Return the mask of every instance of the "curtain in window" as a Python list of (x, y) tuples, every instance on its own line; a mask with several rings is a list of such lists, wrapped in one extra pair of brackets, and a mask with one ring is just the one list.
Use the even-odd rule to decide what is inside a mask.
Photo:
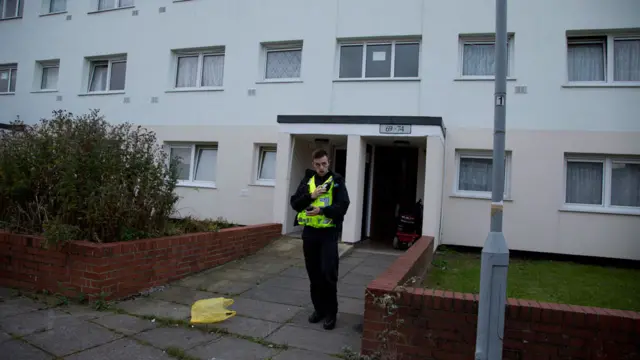
[(182, 57), (178, 58), (178, 67), (176, 81), (176, 88), (187, 87), (196, 87), (197, 81), (198, 56), (192, 56), (190, 57)]
[(117, 0), (99, 0), (98, 5), (98, 10), (101, 10), (110, 9), (114, 8)]
[[(20, 0), (0, 0), (0, 10), (1, 18), (10, 18), (15, 17), (19, 14), (17, 14), (18, 6), (18, 1)], [(2, 12), (3, 8), (3, 4), (4, 6), (4, 13)]]
[(178, 174), (178, 180), (189, 180), (190, 172), (191, 152), (191, 148), (171, 148), (170, 154), (171, 162), (177, 164)]
[(567, 162), (566, 187), (566, 203), (575, 204), (593, 204), (598, 205), (602, 204), (603, 176), (603, 163), (575, 162)]
[(465, 44), (463, 50), (463, 76), (491, 76), (495, 75), (495, 44)]
[(106, 91), (107, 76), (108, 70), (108, 65), (104, 64), (105, 65), (94, 65), (93, 70), (90, 87), (90, 91)]
[(217, 149), (197, 149), (196, 167), (195, 176), (195, 180), (200, 181), (209, 181), (214, 182), (216, 178), (217, 153)]
[(15, 92), (16, 87), (17, 75), (17, 69), (11, 69), (10, 74), (9, 92)]
[(201, 85), (205, 87), (214, 86), (223, 86), (224, 59), (224, 55), (209, 55), (204, 57), (203, 63), (202, 80)]
[(460, 158), (459, 183), (458, 189), (464, 191), (480, 191), (487, 192), (492, 190), (492, 159), (472, 158)]
[(42, 81), (41, 85), (41, 89), (53, 89), (57, 88), (58, 75), (59, 69), (58, 67), (51, 67), (47, 68), (43, 68)]
[(10, 70), (6, 69), (4, 70), (0, 70), (0, 92), (9, 92), (9, 88)]
[(618, 206), (640, 207), (640, 164), (631, 164), (613, 163), (611, 191), (611, 205)]
[(604, 81), (605, 79), (604, 45), (591, 43), (592, 44), (570, 44), (568, 48), (568, 77), (569, 81)]
[(265, 151), (261, 160), (262, 161), (260, 170), (259, 179), (271, 180), (275, 180), (276, 176), (276, 151)]
[(66, 11), (66, 0), (51, 0), (49, 11), (52, 13)]
[(640, 40), (616, 40), (614, 43), (614, 81), (640, 81)]
[(292, 50), (290, 51), (273, 51), (267, 52), (266, 67), (266, 72), (265, 76), (267, 79), (278, 78), (299, 78), (301, 70), (301, 58), (302, 50)]

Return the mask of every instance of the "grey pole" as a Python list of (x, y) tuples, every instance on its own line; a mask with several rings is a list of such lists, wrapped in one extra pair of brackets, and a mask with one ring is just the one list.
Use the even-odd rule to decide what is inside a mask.
[(502, 355), (505, 315), (507, 277), (507, 273), (509, 261), (509, 251), (502, 227), (503, 217), (503, 205), (505, 177), (506, 90), (507, 60), (507, 0), (496, 0), (496, 32), (495, 55), (495, 94), (493, 158), (491, 217), (490, 230), (482, 251), (481, 260), (480, 292), (479, 309), (477, 328), (475, 360), (502, 360)]

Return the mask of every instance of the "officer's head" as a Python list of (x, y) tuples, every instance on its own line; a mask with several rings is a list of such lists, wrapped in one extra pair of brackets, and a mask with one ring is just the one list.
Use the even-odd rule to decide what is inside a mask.
[(318, 149), (313, 152), (312, 157), (312, 163), (313, 167), (318, 175), (323, 176), (329, 171), (329, 165), (330, 165), (328, 153), (323, 149)]

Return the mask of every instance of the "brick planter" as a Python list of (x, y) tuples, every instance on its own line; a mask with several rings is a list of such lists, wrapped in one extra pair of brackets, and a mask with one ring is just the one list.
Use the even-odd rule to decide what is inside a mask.
[(143, 290), (179, 279), (193, 273), (221, 265), (230, 261), (252, 254), (261, 249), (281, 234), (281, 224), (259, 225), (224, 229), (216, 233), (201, 233), (161, 238), (101, 244), (84, 241), (73, 241), (58, 249), (42, 249), (43, 238), (0, 232), (0, 285), (31, 290), (46, 290), (72, 296), (82, 293), (92, 298), (103, 293), (107, 299), (120, 298), (136, 294)]
[[(547, 303), (516, 299), (508, 299), (505, 317), (505, 330), (503, 358), (512, 360), (587, 359), (640, 359), (640, 313), (626, 311)], [(400, 336), (388, 339), (393, 343), (390, 347), (395, 354), (390, 359), (415, 360), (474, 359), (478, 304), (478, 295), (409, 287), (399, 295), (397, 317), (404, 319), (399, 328)], [(433, 257), (433, 238), (423, 237), (391, 266), (388, 270), (369, 284), (368, 291), (377, 296), (393, 292), (394, 288), (413, 276), (425, 274)], [(388, 323), (395, 324), (395, 318), (385, 318), (386, 312), (377, 305), (373, 304), (371, 295), (366, 296), (362, 348), (364, 354), (372, 354), (381, 349), (379, 335), (381, 331), (388, 328)]]

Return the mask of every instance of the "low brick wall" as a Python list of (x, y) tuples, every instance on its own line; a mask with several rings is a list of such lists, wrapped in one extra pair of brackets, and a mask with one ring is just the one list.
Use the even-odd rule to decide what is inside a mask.
[(224, 229), (215, 233), (201, 233), (161, 238), (101, 244), (84, 241), (73, 241), (58, 249), (43, 249), (43, 238), (0, 232), (0, 286), (5, 286), (33, 290), (44, 290), (69, 296), (77, 296), (79, 292), (89, 297), (94, 297), (103, 294), (109, 299), (120, 298), (136, 294), (143, 290), (179, 279), (193, 273), (221, 265), (233, 260), (252, 254), (261, 249), (281, 234), (281, 224), (267, 224)]
[[(372, 294), (377, 296), (396, 293), (397, 286), (404, 283), (410, 276), (426, 272), (431, 262), (433, 250), (433, 238), (423, 237), (391, 266), (388, 270), (369, 284), (365, 307), (362, 349), (364, 354), (373, 354), (383, 347), (379, 335), (386, 329), (396, 329), (396, 318), (402, 319), (402, 323), (397, 329), (401, 335), (388, 337), (393, 360), (427, 360), (474, 359), (478, 304), (478, 295), (411, 287), (399, 292), (400, 296), (396, 303), (399, 307), (397, 314), (390, 317), (387, 312), (373, 302)], [(547, 303), (509, 298), (506, 308), (503, 356), (506, 360), (594, 359), (628, 360), (640, 358), (640, 313), (626, 311)]]

